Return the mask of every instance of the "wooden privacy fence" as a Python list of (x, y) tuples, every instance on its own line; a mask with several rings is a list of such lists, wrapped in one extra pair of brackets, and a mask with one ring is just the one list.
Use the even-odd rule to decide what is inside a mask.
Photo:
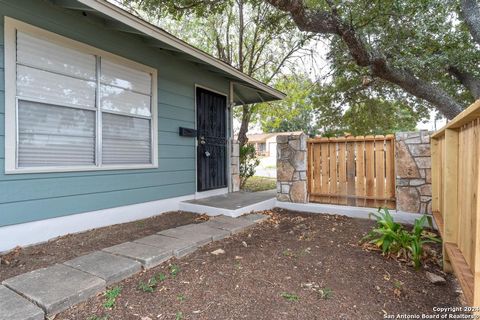
[(480, 100), (479, 100), (457, 116), (445, 127), (431, 136), (432, 164), (432, 209), (434, 217), (444, 242), (444, 271), (454, 271), (462, 287), (466, 299), (470, 305), (480, 307), (480, 177)]
[(315, 138), (307, 141), (308, 151), (307, 169), (309, 198), (311, 202), (368, 207), (382, 207), (395, 208), (395, 185), (394, 162), (394, 135), (378, 136), (355, 136), (332, 138)]

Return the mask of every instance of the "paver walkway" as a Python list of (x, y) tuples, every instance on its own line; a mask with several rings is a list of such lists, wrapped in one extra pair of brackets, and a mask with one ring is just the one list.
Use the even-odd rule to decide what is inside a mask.
[(131, 242), (127, 242), (85, 255), (63, 263), (26, 273), (3, 281), (0, 287), (0, 320), (40, 320), (54, 315), (101, 292), (105, 291), (107, 286), (125, 279), (142, 270), (154, 267), (174, 256), (179, 257), (183, 256), (210, 242), (222, 239), (232, 234), (246, 229), (267, 218), (265, 215), (253, 214), (236, 218), (217, 216), (204, 223), (188, 225), (163, 231)]

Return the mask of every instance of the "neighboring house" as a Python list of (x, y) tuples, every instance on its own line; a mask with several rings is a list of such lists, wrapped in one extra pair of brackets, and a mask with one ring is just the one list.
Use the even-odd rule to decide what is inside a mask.
[(248, 142), (254, 145), (258, 156), (276, 158), (276, 138), (280, 135), (285, 135), (298, 134), (301, 132), (280, 132), (278, 133), (269, 133), (253, 134), (247, 135)]
[(283, 94), (104, 0), (24, 0), (19, 1), (0, 1), (3, 54), (1, 62), (5, 77), (1, 85), (0, 117), (0, 251), (23, 245), (44, 241), (60, 235), (143, 218), (178, 209), (180, 201), (231, 191), (230, 161), (232, 117), (231, 105), (283, 99)]

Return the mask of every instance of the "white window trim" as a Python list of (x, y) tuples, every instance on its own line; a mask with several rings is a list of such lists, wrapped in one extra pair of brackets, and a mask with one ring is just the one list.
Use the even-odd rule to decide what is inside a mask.
[[(108, 52), (45, 30), (28, 24), (9, 17), (5, 17), (5, 29), (4, 33), (5, 43), (5, 148), (5, 174), (35, 173), (89, 171), (132, 169), (139, 169), (158, 168), (158, 127), (157, 80), (158, 76), (157, 69), (129, 60)], [(104, 57), (114, 62), (152, 74), (151, 113), (151, 124), (152, 164), (132, 164), (110, 165), (104, 164), (100, 165), (76, 166), (46, 166), (38, 167), (18, 168), (16, 164), (17, 152), (17, 132), (18, 120), (16, 112), (16, 31), (19, 31), (35, 35), (47, 40), (69, 48), (75, 49), (85, 53)]]

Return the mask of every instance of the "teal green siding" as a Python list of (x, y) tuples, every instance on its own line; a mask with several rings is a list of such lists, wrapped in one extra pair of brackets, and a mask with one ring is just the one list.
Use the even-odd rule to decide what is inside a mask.
[[(194, 64), (181, 59), (172, 54), (150, 47), (138, 36), (107, 29), (94, 19), (55, 6), (46, 1), (34, 0), (0, 1), (0, 226), (22, 223), (79, 213), (193, 194), (195, 190), (195, 147), (193, 138), (179, 137), (178, 126), (195, 127), (195, 113), (194, 98), (195, 84), (202, 85), (224, 93), (228, 93), (229, 84), (227, 79), (209, 72)], [(155, 169), (26, 174), (5, 175), (4, 158), (4, 105), (5, 101), (4, 96), (4, 16), (8, 16), (96, 47), (158, 69), (158, 121), (159, 167)]]

